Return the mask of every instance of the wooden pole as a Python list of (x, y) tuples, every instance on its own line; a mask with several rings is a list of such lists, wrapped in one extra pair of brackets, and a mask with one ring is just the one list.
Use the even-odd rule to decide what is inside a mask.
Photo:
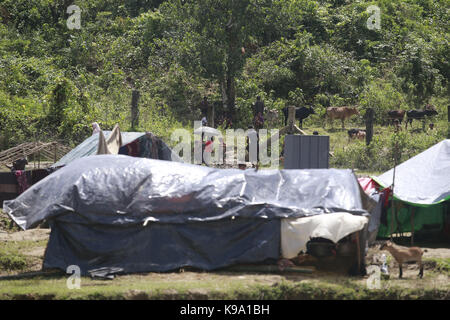
[(133, 90), (132, 92), (131, 111), (131, 126), (133, 130), (138, 127), (139, 123), (139, 114), (138, 103), (140, 95), (140, 92), (137, 90)]
[(288, 109), (288, 115), (287, 126), (283, 127), (279, 132), (280, 135), (289, 134), (300, 133), (298, 134), (306, 135), (306, 133), (297, 126), (295, 124), (295, 107), (293, 106), (289, 106)]
[(288, 126), (292, 128), (295, 123), (295, 107), (293, 106), (289, 106), (288, 109)]
[[(397, 136), (396, 136), (399, 130), (399, 126), (396, 126), (394, 130), (395, 130), (395, 135), (394, 154), (394, 160), (393, 177), (392, 186), (391, 193), (392, 191), (391, 210), (392, 217), (391, 222), (392, 222), (391, 229), (391, 239), (392, 241), (393, 226), (394, 222), (394, 218), (396, 218), (396, 210), (394, 202), (394, 196), (395, 178), (396, 174), (397, 158), (398, 147)], [(398, 225), (397, 228), (398, 230)]]
[(361, 268), (361, 260), (360, 243), (359, 232), (360, 231), (356, 232), (356, 238), (357, 254), (358, 269), (358, 273), (360, 272)]
[(450, 139), (450, 105), (446, 108), (448, 108), (447, 113), (448, 111), (448, 122), (447, 127), (448, 125), (447, 139)]
[(211, 107), (212, 109), (212, 117), (211, 121), (213, 129), (215, 126), (215, 106), (213, 103)]
[[(33, 155), (33, 167), (35, 170), (36, 166), (36, 157), (34, 153)], [(34, 144), (34, 148), (36, 146), (35, 142)]]
[(394, 215), (394, 211), (392, 203), (393, 202), (391, 199), (391, 218), (390, 233), (390, 237), (391, 241), (393, 237), (394, 225), (394, 220), (395, 222)]
[(411, 245), (414, 245), (414, 220), (415, 208), (413, 205), (411, 212)]
[(367, 109), (365, 117), (366, 123), (366, 145), (369, 145), (373, 137), (373, 125), (374, 111), (372, 108), (368, 108), (370, 109)]

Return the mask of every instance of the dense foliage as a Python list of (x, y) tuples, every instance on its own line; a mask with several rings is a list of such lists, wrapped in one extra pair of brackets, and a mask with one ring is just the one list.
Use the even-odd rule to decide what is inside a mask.
[[(449, 68), (449, 2), (445, 0), (383, 0), (377, 1), (321, 0), (88, 0), (0, 0), (0, 150), (30, 139), (62, 139), (68, 144), (75, 144), (91, 133), (90, 124), (95, 120), (106, 130), (118, 122), (123, 130), (130, 129), (130, 103), (132, 89), (140, 89), (140, 130), (147, 130), (166, 137), (175, 126), (188, 126), (201, 115), (198, 106), (203, 96), (216, 103), (218, 112), (226, 110), (234, 119), (234, 126), (247, 128), (251, 121), (251, 106), (259, 94), (270, 109), (280, 109), (289, 104), (314, 106), (318, 115), (314, 118), (319, 124), (327, 106), (355, 105), (359, 107), (363, 116), (366, 108), (375, 108), (377, 122), (381, 124), (387, 110), (421, 108), (426, 102), (435, 105), (443, 120), (448, 103)], [(65, 11), (73, 3), (81, 8), (81, 29), (70, 30), (66, 24), (69, 14)], [(381, 11), (381, 29), (368, 30), (366, 23), (372, 13), (365, 11), (371, 5), (377, 5)]]

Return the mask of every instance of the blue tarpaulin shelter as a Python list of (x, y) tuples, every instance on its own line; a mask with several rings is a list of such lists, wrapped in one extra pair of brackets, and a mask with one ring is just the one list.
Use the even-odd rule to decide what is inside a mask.
[(260, 170), (216, 169), (203, 166), (117, 155), (99, 155), (75, 160), (41, 181), (14, 200), (5, 202), (4, 211), (23, 229), (32, 228), (47, 220), (51, 226), (51, 233), (44, 259), (44, 267), (65, 269), (70, 265), (78, 265), (84, 274), (98, 270), (119, 270), (127, 273), (134, 272), (167, 271), (187, 266), (210, 270), (239, 263), (262, 262), (268, 259), (277, 259), (281, 256), (280, 241), (281, 219), (345, 212), (355, 215), (368, 215), (362, 206), (359, 184), (351, 170), (324, 169), (302, 170)]

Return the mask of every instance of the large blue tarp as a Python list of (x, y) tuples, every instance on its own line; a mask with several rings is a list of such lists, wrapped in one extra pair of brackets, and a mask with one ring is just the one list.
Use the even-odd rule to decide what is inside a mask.
[(124, 273), (137, 272), (164, 272), (188, 266), (206, 270), (216, 269), (238, 263), (262, 262), (271, 259), (278, 259), (280, 251), (280, 219), (267, 220), (238, 218), (233, 220), (229, 219), (206, 222), (195, 222), (183, 224), (167, 224), (153, 223), (146, 226), (131, 226), (126, 228), (114, 226), (102, 226), (86, 224), (77, 224), (58, 221), (53, 223), (51, 234), (44, 260), (44, 268), (58, 268), (65, 270), (70, 265), (78, 265), (83, 274), (99, 268), (110, 269), (120, 268)]
[(70, 265), (79, 265), (85, 275), (91, 269), (104, 268), (120, 268), (123, 272), (166, 271), (186, 266), (210, 270), (236, 263), (257, 262), (280, 256), (280, 219), (300, 217), (333, 212), (349, 212), (355, 214), (367, 214), (362, 205), (359, 184), (351, 170), (323, 169), (299, 170), (260, 170), (216, 169), (190, 164), (117, 155), (97, 155), (76, 160), (37, 183), (17, 198), (4, 203), (4, 211), (23, 229), (33, 228), (44, 221), (49, 221), (52, 227), (50, 239), (44, 260), (44, 266), (64, 269)]

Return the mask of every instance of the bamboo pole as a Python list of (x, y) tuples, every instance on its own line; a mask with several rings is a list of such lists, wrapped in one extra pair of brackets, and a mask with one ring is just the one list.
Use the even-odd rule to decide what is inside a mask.
[[(392, 241), (393, 235), (393, 229), (394, 217), (396, 217), (396, 210), (394, 202), (394, 195), (395, 179), (397, 163), (397, 157), (398, 145), (397, 138), (395, 139), (394, 150), (394, 160), (393, 177), (392, 186), (391, 193), (392, 191), (391, 210), (392, 217), (391, 232), (390, 237)], [(399, 129), (396, 125), (395, 129), (395, 134), (397, 134)], [(397, 228), (398, 230), (398, 225)]]
[(360, 231), (356, 232), (356, 239), (357, 253), (358, 269), (358, 273), (360, 272), (361, 268), (361, 260), (360, 243), (359, 232)]
[(414, 245), (414, 220), (415, 208), (413, 205), (411, 212), (411, 245)]

